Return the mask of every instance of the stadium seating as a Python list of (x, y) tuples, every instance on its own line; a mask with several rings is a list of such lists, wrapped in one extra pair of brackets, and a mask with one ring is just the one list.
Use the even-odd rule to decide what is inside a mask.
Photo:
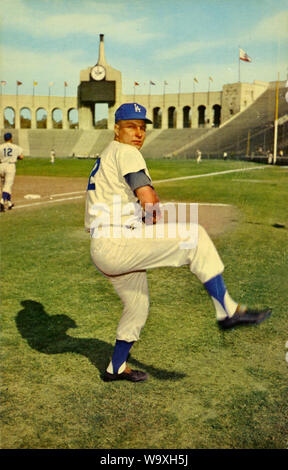
[(152, 140), (150, 135), (150, 141), (149, 139), (149, 135), (147, 135), (147, 140), (142, 149), (142, 153), (145, 158), (159, 158), (163, 157), (168, 154), (174, 154), (172, 153), (186, 144), (190, 144), (196, 139), (206, 134), (210, 130), (201, 128), (199, 129), (191, 129), (187, 128), (185, 129), (168, 129), (160, 131), (156, 130), (150, 131), (152, 134), (156, 133), (156, 137)]
[[(271, 82), (266, 91), (253, 103), (243, 111), (235, 115), (218, 128), (180, 129), (148, 129), (145, 143), (142, 149), (142, 153), (145, 158), (194, 158), (196, 150), (200, 149), (203, 157), (222, 157), (225, 150), (229, 157), (245, 156), (248, 150), (249, 155), (256, 154), (260, 148), (265, 152), (273, 149), (275, 109), (276, 82)], [(26, 156), (50, 158), (50, 149), (54, 148), (57, 157), (95, 158), (113, 138), (113, 130), (104, 129), (86, 130), (71, 129), (67, 130), (57, 129), (10, 129), (13, 135), (13, 141), (22, 147)], [(278, 117), (288, 116), (285, 95), (287, 91), (286, 82), (280, 82), (279, 93), (279, 106)], [(284, 120), (279, 127), (278, 135), (279, 139), (279, 145), (287, 153), (288, 139), (287, 134), (288, 120)], [(2, 128), (1, 133), (2, 141), (4, 132), (10, 131)]]
[[(213, 129), (199, 139), (191, 143), (178, 148), (176, 154), (178, 158), (189, 157), (194, 156), (198, 147), (201, 151), (203, 156), (222, 156), (225, 150), (230, 156), (245, 155), (247, 151), (247, 145), (249, 139), (249, 150), (250, 154), (257, 151), (257, 148), (265, 143), (266, 150), (273, 150), (273, 145), (271, 149), (271, 135), (274, 134), (275, 105), (276, 89), (276, 83), (271, 83), (268, 89), (252, 104), (244, 111), (236, 115), (217, 129)], [(285, 94), (287, 90), (283, 81), (279, 88), (279, 100), (278, 117), (287, 115), (287, 103), (285, 99)], [(270, 139), (267, 138), (265, 142), (265, 133), (270, 133)], [(279, 145), (283, 146), (285, 142), (281, 140)], [(279, 139), (283, 133), (279, 131)], [(270, 148), (266, 147), (270, 144)]]

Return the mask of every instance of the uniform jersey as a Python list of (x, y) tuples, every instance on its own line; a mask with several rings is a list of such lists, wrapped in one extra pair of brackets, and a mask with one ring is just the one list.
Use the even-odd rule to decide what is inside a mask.
[(91, 230), (98, 224), (104, 226), (105, 224), (110, 226), (130, 224), (136, 223), (142, 219), (142, 209), (140, 204), (138, 203), (137, 198), (125, 179), (125, 175), (143, 170), (151, 182), (151, 180), (145, 160), (137, 148), (128, 144), (120, 143), (116, 141), (112, 141), (102, 153), (92, 169), (89, 180), (87, 189), (85, 219), (85, 230)]
[(17, 161), (17, 157), (21, 155), (23, 152), (22, 148), (10, 142), (3, 143), (5, 144), (0, 145), (0, 162), (3, 163), (16, 163)]

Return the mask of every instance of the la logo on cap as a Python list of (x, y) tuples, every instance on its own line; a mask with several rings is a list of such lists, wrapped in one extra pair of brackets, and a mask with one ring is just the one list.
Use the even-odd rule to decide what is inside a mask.
[(134, 105), (135, 112), (140, 112), (141, 114), (141, 109), (135, 102)]

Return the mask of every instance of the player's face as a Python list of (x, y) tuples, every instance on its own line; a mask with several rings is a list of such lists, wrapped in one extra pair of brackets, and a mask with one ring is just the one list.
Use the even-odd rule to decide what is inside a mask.
[(146, 134), (146, 124), (144, 120), (121, 120), (116, 124), (114, 129), (115, 131), (115, 140), (116, 140), (122, 143), (128, 144), (134, 146), (139, 150), (140, 150), (144, 142)]

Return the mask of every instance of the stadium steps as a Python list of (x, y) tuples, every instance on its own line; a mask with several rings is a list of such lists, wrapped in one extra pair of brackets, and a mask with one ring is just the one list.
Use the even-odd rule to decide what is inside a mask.
[(150, 141), (149, 141), (143, 146), (142, 153), (145, 158), (160, 158), (168, 154), (172, 153), (186, 144), (189, 144), (201, 136), (209, 132), (209, 129), (195, 129), (188, 128), (184, 129), (176, 129), (154, 130), (150, 132), (155, 134), (155, 138), (150, 137)]
[(146, 135), (145, 141), (143, 146), (142, 149), (142, 150), (146, 148), (152, 141), (159, 137), (159, 135), (164, 131), (161, 129), (153, 130), (147, 130)]
[(24, 157), (25, 156), (30, 155), (30, 145), (28, 131), (27, 129), (20, 129), (18, 132), (18, 139), (19, 145), (23, 150)]
[(94, 155), (100, 154), (109, 143), (113, 140), (114, 136), (114, 132), (115, 131), (106, 129), (104, 130), (96, 130), (92, 132), (97, 133), (97, 138), (90, 152)]
[[(78, 140), (73, 148), (72, 153), (79, 157), (88, 157), (91, 155), (93, 146), (98, 136), (96, 131), (86, 131), (82, 130), (82, 131), (78, 131), (78, 137), (79, 136)], [(79, 132), (81, 133), (80, 135)]]
[[(276, 83), (271, 83), (268, 89), (244, 111), (238, 114), (222, 125), (219, 128), (210, 130), (207, 135), (190, 144), (179, 147), (175, 154), (179, 157), (190, 157), (195, 155), (195, 152), (199, 147), (203, 155), (216, 156), (222, 155), (225, 150), (229, 155), (245, 154), (248, 140), (248, 132), (250, 132), (249, 136), (250, 142), (255, 135), (263, 133), (273, 127), (275, 116)], [(287, 113), (287, 103), (285, 99), (285, 94), (287, 90), (285, 87), (285, 82), (280, 82), (279, 89), (279, 105), (278, 114), (279, 118)]]
[(35, 130), (27, 130), (29, 140), (30, 152), (30, 156), (35, 157), (46, 157), (50, 158), (50, 152), (53, 147), (56, 153), (56, 157), (67, 157), (72, 155), (72, 150), (79, 137), (78, 131), (73, 130), (51, 129), (53, 130), (41, 129)]

